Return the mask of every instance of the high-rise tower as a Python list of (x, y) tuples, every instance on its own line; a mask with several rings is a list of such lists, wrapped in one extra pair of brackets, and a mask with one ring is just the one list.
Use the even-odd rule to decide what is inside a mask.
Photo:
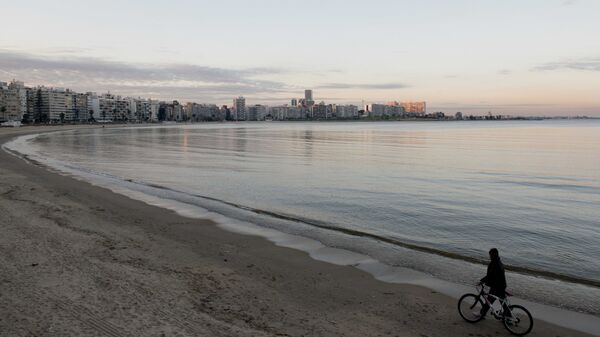
[(246, 120), (246, 111), (245, 98), (241, 96), (239, 97), (234, 99), (233, 102), (233, 107), (235, 115), (235, 120)]
[(312, 107), (314, 104), (313, 93), (311, 89), (306, 89), (305, 92), (305, 103), (308, 107)]

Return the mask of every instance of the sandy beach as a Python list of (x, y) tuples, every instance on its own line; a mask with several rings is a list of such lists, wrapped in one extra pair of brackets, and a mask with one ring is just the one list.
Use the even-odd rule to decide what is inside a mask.
[[(209, 220), (188, 219), (167, 210), (149, 205), (75, 179), (57, 174), (0, 150), (0, 336), (419, 336), (509, 336), (500, 322), (490, 319), (472, 325), (462, 320), (456, 311), (456, 300), (423, 287), (385, 283), (374, 279), (371, 275), (351, 267), (338, 266), (313, 260), (304, 252), (276, 246), (262, 238), (235, 234), (219, 228)], [(531, 336), (591, 336), (586, 334), (562, 328), (537, 319)], [(38, 132), (53, 129), (24, 127), (19, 129), (0, 129), (0, 145), (19, 134)]]

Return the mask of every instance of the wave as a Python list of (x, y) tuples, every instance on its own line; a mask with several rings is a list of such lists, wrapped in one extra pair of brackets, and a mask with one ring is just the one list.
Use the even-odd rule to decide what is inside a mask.
[[(409, 249), (476, 264), (483, 265), (487, 265), (488, 261), (470, 256), (453, 252), (407, 242), (394, 238), (366, 231), (336, 226), (316, 220), (278, 212), (256, 208), (200, 194), (192, 193), (188, 193), (157, 184), (135, 181), (127, 179), (128, 182), (139, 184), (145, 186), (177, 193), (181, 193), (190, 196), (219, 203), (245, 211), (251, 212), (260, 215), (302, 224), (355, 237), (367, 238)], [(542, 277), (600, 288), (600, 281), (528, 267), (515, 265), (505, 264), (505, 269), (509, 271), (532, 276)]]
[(600, 187), (596, 179), (574, 178), (563, 176), (532, 176), (519, 174), (496, 172), (489, 172), (475, 171), (476, 174), (497, 178), (495, 181), (496, 183), (518, 185), (524, 186), (563, 190), (571, 190), (579, 192), (590, 193), (596, 194), (600, 193)]
[(549, 189), (555, 189), (563, 191), (566, 190), (576, 191), (582, 193), (596, 194), (600, 194), (600, 187), (579, 185), (575, 184), (557, 183), (551, 183), (528, 181), (521, 181), (501, 180), (496, 181), (501, 184), (507, 184), (523, 186), (530, 187), (535, 187)]

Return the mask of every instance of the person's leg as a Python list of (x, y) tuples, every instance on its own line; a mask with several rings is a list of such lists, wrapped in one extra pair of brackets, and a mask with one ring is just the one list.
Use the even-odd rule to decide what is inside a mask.
[[(502, 301), (504, 301), (506, 297), (506, 294), (504, 289), (494, 289), (490, 291), (490, 293), (496, 296)], [(505, 316), (510, 316), (510, 310), (506, 304), (507, 303), (503, 302), (502, 309), (502, 315)]]
[[(503, 302), (503, 316), (507, 317), (511, 317), (512, 315), (508, 306), (506, 302)], [(502, 299), (505, 300), (506, 296), (503, 296)]]
[[(480, 312), (481, 316), (485, 316), (490, 308), (490, 306), (485, 300), (484, 303)], [(488, 297), (486, 295), (486, 299), (487, 298), (491, 305), (492, 304), (494, 303), (495, 299), (494, 297)]]

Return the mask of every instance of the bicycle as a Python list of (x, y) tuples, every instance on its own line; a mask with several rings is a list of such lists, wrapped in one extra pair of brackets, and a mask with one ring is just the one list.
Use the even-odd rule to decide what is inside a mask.
[[(489, 307), (492, 314), (497, 320), (502, 320), (505, 327), (510, 333), (519, 336), (523, 336), (531, 332), (533, 325), (533, 318), (529, 311), (521, 305), (511, 305), (508, 298), (512, 295), (506, 291), (506, 296), (503, 300), (497, 296), (491, 294), (485, 290), (485, 286), (477, 283), (476, 287), (478, 294), (467, 293), (460, 298), (458, 302), (458, 308), (460, 316), (469, 323), (475, 323), (485, 318), (485, 315), (481, 315), (481, 310), (485, 302)], [(500, 305), (500, 309), (495, 309), (488, 298), (495, 298)], [(508, 313), (503, 312), (505, 307), (509, 309)]]

